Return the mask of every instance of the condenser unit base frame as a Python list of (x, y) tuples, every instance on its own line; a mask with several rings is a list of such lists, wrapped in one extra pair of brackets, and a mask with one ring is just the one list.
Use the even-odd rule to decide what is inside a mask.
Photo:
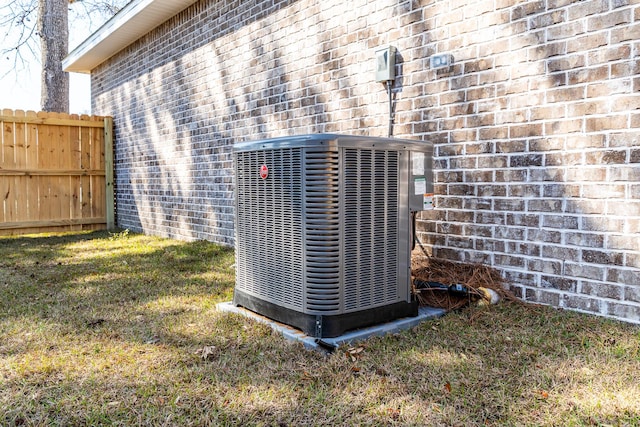
[(235, 144), (233, 151), (236, 183), (236, 281), (233, 304), (297, 328), (317, 338), (334, 337), (347, 331), (418, 314), (418, 304), (411, 293), (410, 276), (411, 243), (413, 239), (411, 222), (412, 212), (426, 209), (433, 193), (432, 164), (433, 144), (426, 142), (329, 134), (315, 134)]
[(306, 334), (318, 338), (339, 336), (349, 330), (357, 329), (405, 317), (414, 317), (418, 315), (418, 301), (404, 302), (398, 302), (372, 309), (334, 315), (319, 315), (307, 314), (281, 306), (247, 294), (235, 289), (233, 300), (234, 304), (263, 315), (267, 317), (285, 324), (294, 326)]

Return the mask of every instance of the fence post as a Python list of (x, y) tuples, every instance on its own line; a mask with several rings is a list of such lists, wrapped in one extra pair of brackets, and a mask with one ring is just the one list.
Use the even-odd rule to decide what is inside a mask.
[(105, 170), (106, 200), (106, 226), (108, 230), (113, 230), (115, 227), (115, 210), (114, 187), (114, 169), (113, 146), (113, 118), (109, 117), (104, 118)]

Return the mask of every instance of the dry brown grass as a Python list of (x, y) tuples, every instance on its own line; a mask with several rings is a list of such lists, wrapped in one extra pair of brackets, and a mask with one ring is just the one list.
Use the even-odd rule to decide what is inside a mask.
[(233, 285), (233, 252), (205, 242), (187, 243), (138, 235), (89, 234), (0, 239), (0, 425), (514, 425), (640, 425), (640, 332), (639, 327), (564, 311), (506, 303), (485, 308), (469, 307), (403, 333), (367, 340), (353, 361), (344, 348), (327, 357), (286, 341), (267, 327), (238, 316), (217, 312), (214, 304), (230, 299)]

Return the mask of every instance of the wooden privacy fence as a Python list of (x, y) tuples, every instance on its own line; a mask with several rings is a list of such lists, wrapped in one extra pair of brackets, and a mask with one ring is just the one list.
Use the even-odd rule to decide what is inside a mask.
[(4, 109), (1, 113), (0, 120), (2, 126), (0, 156), (0, 235), (53, 231), (114, 228), (113, 160), (113, 122), (111, 117), (85, 116)]

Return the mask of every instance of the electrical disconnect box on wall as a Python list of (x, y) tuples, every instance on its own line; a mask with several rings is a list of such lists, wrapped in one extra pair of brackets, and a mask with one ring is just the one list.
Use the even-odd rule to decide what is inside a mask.
[(380, 49), (375, 52), (376, 58), (376, 82), (394, 81), (395, 77), (395, 64), (396, 48), (392, 46), (390, 46)]
[(432, 167), (432, 143), (380, 138), (319, 134), (242, 143), (234, 145), (234, 161), (236, 177), (236, 282), (233, 303), (299, 329), (310, 335), (320, 338), (340, 336), (344, 331), (417, 314), (418, 306), (410, 291), (410, 257), (412, 238), (412, 212), (429, 208), (433, 190)]

